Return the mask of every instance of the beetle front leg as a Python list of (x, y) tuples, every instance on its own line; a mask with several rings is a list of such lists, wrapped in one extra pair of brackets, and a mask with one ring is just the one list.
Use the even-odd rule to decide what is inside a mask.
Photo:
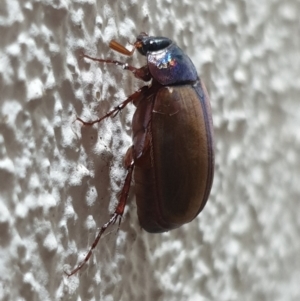
[(136, 78), (140, 79), (144, 81), (149, 81), (152, 77), (149, 70), (148, 65), (144, 66), (140, 68), (137, 68), (122, 62), (116, 60), (108, 59), (101, 59), (89, 56), (83, 53), (82, 52), (82, 57), (101, 63), (105, 63), (112, 64), (119, 66), (121, 66), (124, 70), (128, 70), (132, 72)]
[(144, 93), (150, 88), (148, 86), (144, 86), (131, 95), (124, 101), (99, 119), (93, 121), (87, 122), (78, 117), (75, 119), (79, 121), (83, 124), (89, 126), (94, 125), (92, 124), (98, 123), (105, 119), (109, 117), (114, 117), (131, 102), (135, 102), (143, 97)]
[(102, 226), (93, 243), (89, 251), (82, 262), (73, 270), (69, 272), (64, 271), (67, 276), (69, 277), (73, 275), (77, 272), (87, 263), (91, 256), (93, 251), (96, 247), (102, 235), (106, 230), (109, 226), (115, 224), (119, 218), (119, 227), (124, 210), (128, 197), (131, 184), (132, 176), (134, 168), (134, 163), (132, 153), (132, 147), (130, 147), (126, 154), (125, 159), (125, 166), (127, 170), (127, 174), (125, 180), (120, 196), (118, 204), (112, 216), (109, 221)]

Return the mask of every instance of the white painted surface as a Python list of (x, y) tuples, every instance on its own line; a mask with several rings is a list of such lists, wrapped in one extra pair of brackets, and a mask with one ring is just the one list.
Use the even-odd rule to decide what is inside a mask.
[[(50, 1), (1, 0), (0, 8), (0, 300), (146, 300), (233, 300), (254, 301), (300, 300), (300, 258), (300, 160), (300, 54), (299, 0), (236, 1), (212, 0), (200, 1), (94, 1)], [(123, 43), (132, 42), (140, 31), (171, 37), (191, 56), (211, 95), (216, 137), (216, 174), (211, 197), (205, 209), (195, 221), (177, 230), (160, 235), (147, 234), (138, 224), (135, 201), (132, 194), (119, 232), (113, 231), (102, 239), (88, 265), (77, 275), (67, 278), (62, 271), (72, 269), (84, 255), (94, 238), (97, 228), (107, 221), (114, 207), (125, 173), (122, 168), (122, 158), (131, 142), (130, 125), (133, 107), (124, 110), (120, 116), (87, 129), (74, 122), (76, 114), (88, 120), (101, 115), (143, 84), (115, 66), (102, 66), (79, 59), (82, 48), (92, 56), (122, 58), (109, 50), (107, 44), (113, 38)], [(143, 63), (143, 59), (136, 55), (129, 62), (138, 66)]]

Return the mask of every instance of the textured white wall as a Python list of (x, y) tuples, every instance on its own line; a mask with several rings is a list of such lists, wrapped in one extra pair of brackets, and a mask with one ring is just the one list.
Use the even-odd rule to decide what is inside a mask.
[[(216, 300), (291, 301), (300, 299), (300, 160), (300, 45), (299, 0), (272, 0), (260, 1), (222, 0), (186, 1), (152, 0), (110, 1), (82, 0), (78, 1), (56, 0), (41, 1), (1, 0), (0, 5), (0, 279), (0, 300), (125, 300)], [(134, 194), (130, 198), (119, 232), (114, 228), (102, 239), (88, 265), (77, 275), (67, 278), (62, 271), (72, 269), (84, 255), (94, 238), (96, 231), (108, 218), (114, 207), (125, 173), (122, 167), (122, 158), (131, 142), (130, 126), (133, 107), (126, 109), (116, 118), (87, 129), (74, 122), (76, 114), (87, 120), (101, 115), (143, 84), (119, 68), (112, 66), (101, 66), (78, 58), (82, 48), (92, 56), (122, 58), (108, 49), (107, 43), (113, 38), (123, 43), (134, 40), (139, 31), (170, 37), (190, 55), (206, 84), (211, 97), (216, 138), (216, 173), (212, 193), (206, 208), (196, 220), (180, 229), (159, 235), (147, 234), (138, 224)], [(136, 54), (129, 62), (138, 66), (143, 64), (143, 59)]]

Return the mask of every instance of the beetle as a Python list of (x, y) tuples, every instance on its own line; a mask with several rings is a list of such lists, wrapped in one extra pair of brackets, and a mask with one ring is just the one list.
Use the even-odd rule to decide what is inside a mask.
[(132, 120), (133, 144), (128, 150), (125, 156), (124, 163), (127, 173), (116, 209), (109, 221), (103, 225), (85, 258), (74, 270), (66, 274), (70, 276), (78, 272), (88, 260), (102, 235), (107, 228), (118, 220), (120, 224), (128, 196), (133, 173), (134, 177), (138, 219), (142, 228), (151, 233), (159, 233), (171, 230), (191, 221), (201, 212), (205, 205), (209, 196), (213, 180), (214, 170), (214, 150), (213, 127), (210, 103), (206, 89), (189, 57), (169, 38), (157, 36), (148, 36), (145, 32), (138, 35), (131, 51), (114, 40), (109, 43), (110, 48), (122, 54), (129, 56), (136, 50), (147, 59), (147, 64), (139, 69), (116, 60), (94, 58), (82, 53), (82, 57), (101, 63), (108, 63), (118, 65), (131, 72), (137, 78), (151, 83), (142, 87), (119, 105), (100, 118), (91, 122), (87, 122), (77, 117), (82, 124), (90, 126), (107, 118), (116, 116), (127, 104), (132, 103), (137, 107)]

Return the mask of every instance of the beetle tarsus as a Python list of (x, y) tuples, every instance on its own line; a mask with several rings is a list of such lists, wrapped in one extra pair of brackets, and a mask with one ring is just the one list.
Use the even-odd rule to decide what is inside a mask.
[(104, 224), (97, 235), (89, 251), (82, 262), (73, 270), (69, 273), (65, 271), (63, 272), (69, 277), (73, 275), (77, 272), (84, 266), (91, 256), (93, 251), (97, 245), (102, 235), (106, 230), (109, 226), (115, 224), (115, 223), (119, 217), (120, 221), (121, 221), (121, 219), (123, 212), (119, 213), (115, 212), (107, 223)]

